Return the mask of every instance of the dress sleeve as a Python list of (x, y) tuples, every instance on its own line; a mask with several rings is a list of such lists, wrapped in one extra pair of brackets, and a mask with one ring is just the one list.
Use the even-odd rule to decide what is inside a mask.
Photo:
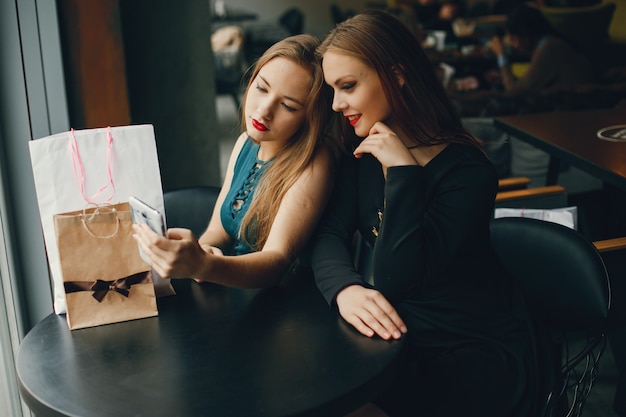
[[(429, 167), (412, 166), (394, 167), (388, 169), (385, 190), (385, 207), (379, 235), (375, 242), (373, 268), (376, 287), (392, 302), (398, 302), (408, 297), (417, 298), (424, 287), (438, 285), (437, 280), (445, 279), (445, 269), (461, 257), (462, 251), (474, 242), (481, 241), (485, 237), (476, 238), (491, 215), (497, 184), (493, 173), (486, 164), (476, 163), (470, 161), (457, 164), (448, 170), (433, 184)], [(427, 179), (430, 175), (431, 184), (427, 186)]]
[(353, 284), (367, 285), (356, 270), (354, 266), (352, 249), (353, 239), (358, 223), (358, 211), (357, 164), (348, 158), (344, 158), (337, 173), (337, 180), (326, 210), (313, 239), (312, 258), (312, 266), (317, 286), (329, 304), (333, 306), (337, 293), (344, 288)]

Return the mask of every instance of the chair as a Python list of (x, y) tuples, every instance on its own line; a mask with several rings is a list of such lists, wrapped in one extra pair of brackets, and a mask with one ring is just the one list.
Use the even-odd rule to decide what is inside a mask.
[(502, 178), (498, 180), (498, 192), (504, 191), (508, 191), (520, 189), (527, 189), (531, 181), (529, 177), (518, 176), (520, 177), (510, 177)]
[(578, 43), (585, 51), (591, 51), (595, 48), (596, 49), (609, 39), (609, 28), (616, 9), (616, 4), (611, 2), (606, 2), (595, 5), (580, 7), (540, 7), (542, 13), (557, 31)]
[[(618, 237), (602, 240), (594, 240), (593, 244), (600, 254), (611, 278), (612, 307), (608, 319), (607, 329), (608, 341), (612, 348), (612, 352), (618, 371), (617, 387), (614, 397), (614, 409), (621, 415), (626, 415), (626, 237)], [(565, 191), (560, 194), (541, 197), (540, 195), (545, 192), (545, 187), (538, 187), (521, 190), (521, 194), (515, 192), (511, 193), (503, 192), (498, 194), (496, 205), (505, 206), (511, 205), (507, 202), (508, 197), (518, 197), (515, 202), (516, 207), (522, 205), (527, 208), (535, 208), (539, 207), (552, 209), (566, 206), (567, 195)], [(578, 215), (583, 221), (576, 221), (578, 231), (584, 236), (591, 238), (593, 228), (589, 224), (589, 214), (584, 207), (578, 207)], [(528, 190), (533, 198), (525, 199), (520, 197)], [(523, 180), (516, 180), (516, 182), (523, 182)]]
[(607, 333), (609, 342), (617, 370), (617, 378), (614, 399), (613, 410), (620, 416), (626, 416), (626, 237), (619, 237), (594, 242), (604, 261), (611, 278), (612, 307), (609, 316)]
[(500, 261), (515, 283), (520, 287), (529, 308), (533, 336), (535, 375), (531, 375), (531, 384), (534, 388), (530, 416), (581, 415), (586, 398), (592, 388), (600, 359), (606, 344), (605, 332), (611, 297), (608, 274), (602, 259), (592, 243), (574, 230), (554, 223), (528, 218), (500, 218), (492, 221), (490, 228), (493, 246)]
[(190, 229), (198, 238), (204, 232), (207, 227), (213, 211), (218, 195), (220, 191), (220, 187), (214, 186), (195, 186), (171, 190), (164, 193), (164, 204), (167, 227), (178, 227)]
[(546, 186), (525, 188), (504, 190), (498, 191), (495, 200), (495, 207), (520, 208), (540, 208), (547, 209), (567, 206), (567, 193), (564, 187), (557, 185), (551, 186)]
[[(266, 50), (277, 42), (287, 37), (297, 34), (303, 33), (305, 19), (305, 15), (301, 10), (296, 7), (290, 7), (276, 18), (246, 21), (239, 24), (244, 32), (243, 53), (246, 63), (253, 64), (266, 52)], [(249, 75), (249, 68), (242, 74), (244, 83)]]
[[(496, 169), (498, 177), (502, 178), (510, 176), (511, 162), (511, 152), (510, 135), (495, 127), (493, 123), (493, 118), (476, 116), (470, 117), (466, 115), (462, 119), (463, 124), (470, 133), (481, 140), (483, 145), (484, 150)], [(460, 108), (460, 112), (464, 112)]]

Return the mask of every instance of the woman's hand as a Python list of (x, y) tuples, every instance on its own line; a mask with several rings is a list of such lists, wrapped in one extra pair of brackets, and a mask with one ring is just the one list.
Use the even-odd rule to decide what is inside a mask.
[(370, 130), (369, 134), (359, 145), (354, 151), (354, 156), (359, 159), (364, 153), (368, 153), (374, 156), (381, 163), (385, 177), (386, 177), (387, 168), (395, 166), (417, 165), (417, 162), (407, 147), (393, 131), (388, 126), (381, 122), (377, 122)]
[(402, 334), (407, 332), (406, 326), (394, 308), (379, 291), (363, 287), (359, 285), (351, 285), (338, 293), (336, 300), (339, 310), (341, 316), (361, 333), (366, 336), (371, 337), (375, 334), (385, 340), (401, 338)]
[(213, 246), (206, 244), (200, 244), (201, 247), (206, 253), (215, 255), (220, 256), (224, 256), (222, 250), (218, 247)]
[(199, 276), (210, 267), (210, 258), (215, 255), (222, 256), (220, 249), (206, 245), (205, 249), (200, 246), (192, 232), (188, 229), (172, 228), (167, 231), (167, 237), (162, 237), (155, 233), (146, 225), (133, 225), (134, 237), (150, 261), (152, 268), (163, 278), (186, 278)]

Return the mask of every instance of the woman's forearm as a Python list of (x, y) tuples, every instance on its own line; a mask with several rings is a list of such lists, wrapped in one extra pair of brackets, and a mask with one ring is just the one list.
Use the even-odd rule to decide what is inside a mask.
[(279, 284), (292, 261), (292, 260), (278, 252), (272, 251), (262, 251), (236, 256), (218, 256), (207, 254), (207, 259), (202, 268), (192, 278), (201, 281), (205, 281), (237, 288), (260, 288), (269, 287)]

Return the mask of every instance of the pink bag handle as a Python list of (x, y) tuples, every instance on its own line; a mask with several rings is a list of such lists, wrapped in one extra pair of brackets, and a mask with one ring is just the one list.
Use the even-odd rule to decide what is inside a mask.
[[(104, 185), (95, 193), (90, 197), (85, 196), (85, 175), (84, 168), (80, 154), (77, 141), (75, 136), (73, 127), (70, 131), (70, 140), (69, 142), (71, 155), (73, 164), (74, 176), (82, 198), (86, 203), (96, 205), (110, 203), (112, 200), (115, 193), (115, 186), (112, 173), (113, 157), (113, 139), (110, 125), (107, 128), (107, 153), (106, 158), (108, 178), (108, 182)], [(111, 195), (105, 200), (97, 203), (94, 199), (110, 188), (112, 190)]]

